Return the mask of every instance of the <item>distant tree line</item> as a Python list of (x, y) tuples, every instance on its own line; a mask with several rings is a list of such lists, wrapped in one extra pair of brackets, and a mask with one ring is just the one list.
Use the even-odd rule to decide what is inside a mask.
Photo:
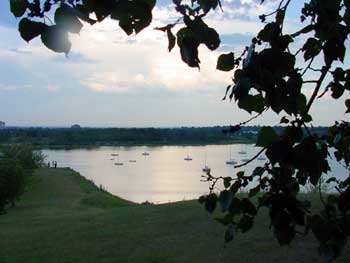
[[(0, 130), (0, 143), (4, 144), (11, 143), (29, 143), (35, 146), (43, 147), (58, 146), (89, 146), (112, 145), (153, 145), (200, 144), (219, 144), (239, 142), (249, 143), (256, 139), (256, 136), (260, 128), (256, 126), (244, 127), (238, 132), (233, 135), (227, 132), (231, 127), (214, 126), (216, 127), (193, 127), (171, 128), (82, 128), (78, 129), (66, 128), (12, 128)], [(325, 128), (313, 128), (318, 132), (325, 132)], [(280, 129), (276, 127), (277, 132)]]

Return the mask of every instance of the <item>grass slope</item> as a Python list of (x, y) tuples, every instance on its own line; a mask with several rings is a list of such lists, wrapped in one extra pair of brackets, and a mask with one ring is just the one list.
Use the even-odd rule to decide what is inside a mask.
[[(161, 205), (138, 205), (116, 197), (102, 191), (70, 169), (46, 169), (38, 170), (31, 183), (29, 188), (16, 208), (9, 210), (8, 214), (0, 217), (0, 263), (111, 263), (116, 262), (137, 263), (142, 262), (161, 263), (179, 262), (183, 263), (248, 262), (321, 262), (321, 258), (317, 255), (317, 245), (311, 236), (297, 239), (290, 247), (279, 247), (268, 228), (268, 221), (266, 211), (263, 212), (255, 226), (248, 234), (236, 236), (234, 241), (225, 247), (223, 243), (224, 228), (210, 218), (199, 204), (193, 201)], [(349, 262), (350, 258), (348, 251), (338, 262)]]

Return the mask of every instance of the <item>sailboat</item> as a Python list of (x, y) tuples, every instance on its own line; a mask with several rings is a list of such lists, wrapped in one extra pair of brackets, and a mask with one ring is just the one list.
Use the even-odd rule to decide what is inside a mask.
[(207, 164), (207, 154), (205, 151), (205, 165), (202, 169), (203, 172), (208, 173), (212, 170), (211, 169)]
[(188, 154), (187, 157), (184, 158), (184, 160), (188, 161), (192, 161), (192, 156), (191, 158)]
[(248, 153), (244, 150), (243, 149), (243, 144), (241, 148), (241, 150), (237, 153), (240, 154), (246, 154)]
[(124, 165), (124, 163), (119, 161), (119, 154), (115, 155), (117, 156), (117, 162), (116, 162), (113, 164), (119, 166)]
[(192, 161), (192, 157), (190, 156), (189, 152), (187, 152), (187, 156), (183, 159), (186, 161)]
[(233, 165), (237, 164), (237, 161), (234, 160), (231, 155), (231, 145), (230, 148), (230, 159), (227, 161), (226, 162), (227, 165)]
[(117, 162), (116, 162), (113, 164), (119, 166), (124, 165), (124, 163), (119, 161), (119, 155), (118, 158)]
[(256, 159), (259, 161), (263, 161), (267, 159), (263, 156), (260, 156)]

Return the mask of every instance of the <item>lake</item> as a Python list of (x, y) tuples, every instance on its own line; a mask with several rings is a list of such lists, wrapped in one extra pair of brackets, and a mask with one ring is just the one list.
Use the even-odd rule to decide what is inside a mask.
[[(57, 161), (59, 167), (70, 167), (78, 172), (87, 179), (91, 180), (98, 186), (102, 185), (104, 189), (115, 195), (134, 202), (142, 202), (147, 201), (155, 203), (162, 203), (199, 198), (200, 195), (208, 193), (208, 182), (201, 182), (201, 176), (205, 174), (202, 170), (206, 163), (211, 169), (213, 176), (233, 176), (239, 171), (245, 171), (248, 175), (256, 165), (263, 165), (265, 161), (255, 160), (244, 168), (234, 169), (232, 165), (228, 165), (224, 162), (230, 159), (230, 154), (239, 164), (244, 159), (251, 157), (261, 149), (250, 145), (234, 144), (230, 145), (188, 146), (131, 147), (103, 147), (91, 149), (57, 150), (44, 150), (43, 152), (47, 157), (47, 161)], [(345, 169), (337, 163), (331, 160), (330, 164), (335, 174), (339, 177), (345, 177)], [(188, 156), (192, 157), (191, 161), (183, 160)], [(238, 154), (243, 150), (248, 154)], [(123, 163), (123, 165), (115, 165), (115, 163)], [(148, 152), (147, 156), (141, 153)]]

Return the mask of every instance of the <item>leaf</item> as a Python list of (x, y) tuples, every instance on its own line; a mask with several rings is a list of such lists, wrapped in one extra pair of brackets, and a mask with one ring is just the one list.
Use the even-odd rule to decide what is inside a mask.
[(288, 124), (289, 122), (290, 121), (286, 118), (288, 117), (283, 116), (280, 121), (281, 124)]
[[(119, 25), (124, 31), (127, 35), (131, 35), (133, 33), (137, 34), (152, 23), (152, 10), (155, 4), (153, 0), (140, 0), (138, 1), (116, 1), (114, 8), (107, 8), (102, 15), (103, 20), (107, 14), (111, 13), (111, 18), (119, 21)], [(105, 6), (102, 7), (105, 8)]]
[(156, 4), (156, 0), (140, 0), (142, 1), (148, 5), (150, 9), (153, 9), (154, 8)]
[(219, 1), (217, 0), (198, 0), (198, 3), (199, 5), (205, 13), (209, 12), (211, 8), (212, 9), (216, 9), (219, 3)]
[(10, 9), (14, 16), (16, 17), (20, 17), (24, 15), (27, 8), (29, 4), (27, 0), (10, 0)]
[(27, 18), (22, 18), (19, 24), (19, 31), (21, 36), (24, 40), (28, 42), (35, 38), (36, 37), (42, 34), (47, 27), (44, 23), (31, 21)]
[(238, 181), (236, 181), (231, 185), (230, 190), (232, 192), (235, 194), (240, 189), (241, 185), (240, 181), (236, 180)]
[(97, 21), (97, 20), (92, 19), (89, 17), (89, 13), (92, 12), (91, 7), (86, 1), (85, 4), (85, 5), (78, 4), (73, 8), (69, 6), (69, 7), (76, 16), (82, 20), (90, 24), (90, 25), (94, 25)]
[(342, 85), (338, 82), (334, 82), (333, 84), (332, 82), (331, 89), (332, 93), (331, 95), (334, 99), (338, 99), (339, 98), (343, 95), (345, 90), (344, 89), (343, 85)]
[(225, 177), (223, 180), (224, 187), (226, 188), (230, 187), (232, 179), (231, 177)]
[(233, 193), (231, 191), (225, 190), (221, 192), (219, 196), (219, 201), (222, 211), (222, 212), (226, 212), (229, 208), (233, 199)]
[(333, 74), (334, 81), (337, 82), (341, 81), (345, 81), (345, 74), (346, 72), (341, 68), (337, 67), (333, 72), (332, 74)]
[(304, 50), (304, 57), (305, 61), (306, 61), (318, 55), (320, 52), (322, 48), (322, 45), (320, 41), (314, 38), (309, 38), (305, 43), (302, 49), (303, 52)]
[(347, 109), (345, 113), (350, 113), (350, 99), (346, 99), (348, 100), (345, 100), (345, 105)]
[(57, 25), (53, 26), (50, 26), (45, 29), (41, 35), (41, 39), (44, 45), (48, 48), (55, 52), (68, 54), (71, 48), (71, 43), (68, 38), (68, 32), (64, 29), (61, 27)]
[(261, 147), (268, 147), (270, 144), (278, 139), (278, 135), (277, 134), (272, 127), (266, 126), (264, 127), (262, 127), (258, 135), (256, 146)]
[(224, 96), (222, 100), (226, 100), (227, 95), (230, 90), (233, 86), (232, 85), (228, 85), (226, 88), (226, 91)]
[(169, 45), (168, 43), (168, 47), (169, 53), (174, 47), (176, 42), (176, 38), (172, 32), (171, 29), (167, 29), (167, 33), (168, 41)]
[(280, 27), (277, 23), (273, 22), (266, 24), (264, 28), (259, 32), (257, 37), (262, 41), (267, 42), (269, 42), (276, 38), (277, 38), (280, 32)]
[(196, 39), (197, 42), (201, 44), (205, 44), (206, 45), (208, 49), (212, 50), (212, 51), (218, 48), (220, 44), (220, 38), (216, 30), (208, 26), (199, 16), (197, 17), (193, 20), (185, 16), (184, 21), (188, 28), (192, 31), (194, 39)]
[(227, 54), (221, 54), (218, 59), (217, 64), (217, 65), (216, 69), (222, 71), (232, 71), (230, 70), (234, 69), (235, 63), (234, 57), (234, 53), (231, 52)]
[(244, 176), (244, 171), (238, 171), (240, 172), (236, 172), (238, 173), (236, 174), (238, 179), (242, 179)]
[(275, 141), (271, 143), (271, 145), (267, 148), (266, 153), (266, 155), (273, 164), (275, 163), (282, 162), (286, 161), (286, 160), (289, 156), (291, 150), (289, 144), (284, 141), (280, 140), (279, 141)]
[(309, 123), (313, 120), (311, 115), (309, 114), (307, 114), (303, 116), (302, 121), (306, 123)]
[(254, 112), (261, 113), (264, 111), (265, 107), (265, 101), (262, 95), (260, 94), (256, 94), (258, 95), (249, 95), (245, 96), (239, 100), (238, 104), (239, 108), (243, 109), (250, 113)]
[(213, 193), (206, 196), (205, 201), (205, 208), (209, 213), (213, 213), (216, 208), (217, 204), (217, 202), (218, 198), (217, 198), (216, 194)]
[(200, 61), (198, 57), (198, 47), (200, 43), (198, 41), (194, 36), (193, 31), (186, 27), (184, 27), (177, 32), (177, 43), (180, 49), (181, 58), (188, 66), (193, 67), (198, 67), (199, 69), (199, 65)]
[(265, 171), (265, 169), (266, 168), (262, 167), (259, 166), (255, 168), (252, 173), (253, 176), (260, 176), (258, 177), (262, 176)]
[(72, 10), (64, 5), (60, 6), (62, 7), (57, 8), (54, 16), (55, 22), (55, 23), (63, 28), (69, 32), (78, 34), (81, 30), (83, 26), (83, 25), (77, 17)]
[(250, 100), (248, 99), (252, 99), (248, 95), (251, 87), (251, 83), (249, 79), (247, 78), (241, 78), (236, 84), (234, 87), (233, 91), (235, 98), (235, 100), (243, 101), (246, 97), (249, 101), (243, 105), (250, 107), (251, 105)]
[(326, 41), (326, 42), (323, 47), (324, 59), (324, 60), (326, 64), (331, 63), (334, 61), (338, 60), (342, 62), (343, 62), (346, 50), (344, 43), (340, 40), (342, 39), (333, 39)]

